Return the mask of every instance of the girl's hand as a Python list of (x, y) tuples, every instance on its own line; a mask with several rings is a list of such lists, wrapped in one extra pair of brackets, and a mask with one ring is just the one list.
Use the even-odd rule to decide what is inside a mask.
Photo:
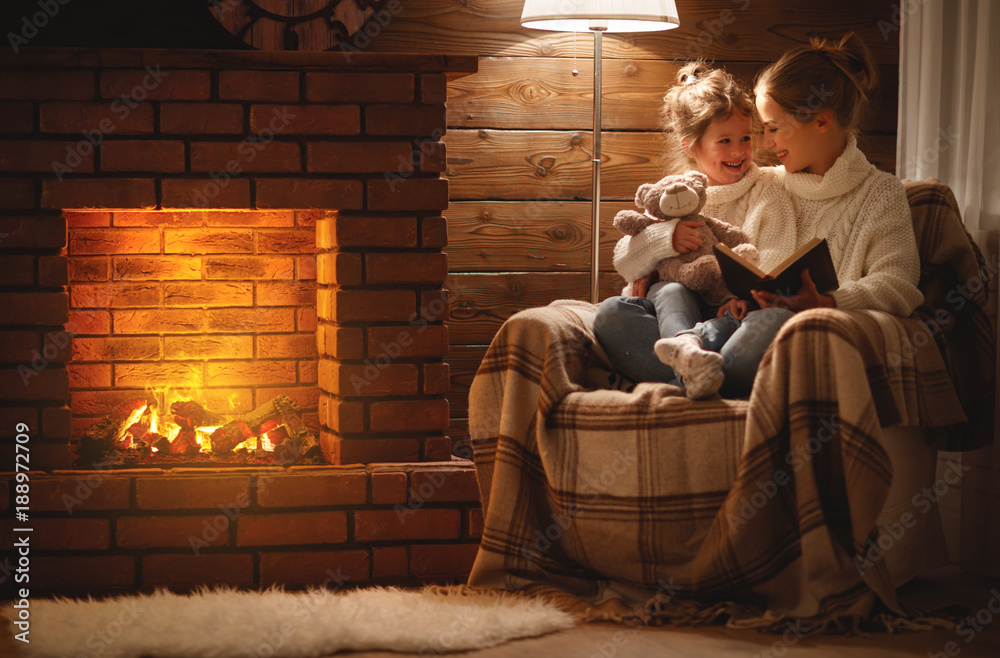
[(697, 227), (702, 225), (702, 222), (698, 220), (686, 220), (678, 222), (673, 232), (672, 245), (674, 250), (681, 254), (687, 253), (695, 250), (701, 247), (703, 240)]
[(632, 296), (639, 297), (645, 298), (651, 285), (658, 281), (658, 272), (654, 271), (637, 280), (632, 282)]
[(777, 307), (786, 308), (795, 312), (811, 308), (824, 307), (835, 308), (835, 302), (832, 296), (820, 294), (812, 280), (806, 268), (802, 272), (802, 285), (798, 294), (794, 296), (783, 296), (763, 291), (752, 290), (753, 297), (762, 308)]
[(717, 318), (722, 318), (727, 309), (733, 317), (738, 320), (743, 320), (748, 312), (748, 301), (733, 298), (720, 307), (717, 314)]

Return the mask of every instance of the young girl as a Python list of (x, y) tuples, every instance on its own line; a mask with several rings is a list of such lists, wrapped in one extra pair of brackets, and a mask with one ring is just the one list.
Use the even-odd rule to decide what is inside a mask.
[[(698, 248), (701, 239), (689, 223), (673, 221), (651, 225), (634, 237), (624, 236), (615, 247), (614, 266), (626, 281), (633, 282), (626, 290), (626, 296), (609, 298), (598, 308), (594, 331), (616, 369), (632, 380), (680, 383), (690, 398), (708, 397), (722, 388), (724, 395), (748, 395), (761, 356), (778, 328), (792, 313), (778, 307), (747, 313), (747, 303), (733, 300), (719, 309), (707, 308), (697, 294), (674, 281), (652, 284), (644, 296), (641, 283), (660, 260)], [(795, 218), (790, 200), (773, 170), (758, 168), (752, 161), (752, 101), (729, 74), (697, 62), (684, 65), (664, 99), (664, 129), (669, 142), (667, 174), (696, 169), (709, 177), (708, 200), (701, 213), (727, 222), (742, 229), (758, 249), (761, 269), (769, 270), (787, 257), (795, 248)]]
[(826, 237), (841, 287), (830, 295), (820, 295), (807, 279), (798, 295), (787, 299), (761, 291), (754, 298), (764, 307), (780, 303), (793, 310), (824, 306), (879, 310), (908, 317), (924, 299), (917, 286), (920, 266), (909, 206), (902, 183), (893, 175), (877, 170), (857, 147), (856, 136), (868, 108), (868, 97), (876, 82), (876, 68), (868, 49), (853, 32), (835, 44), (813, 38), (810, 45), (793, 49), (762, 71), (756, 83), (756, 105), (764, 126), (763, 147), (773, 151), (784, 166), (778, 168), (797, 208), (797, 245), (815, 237)]

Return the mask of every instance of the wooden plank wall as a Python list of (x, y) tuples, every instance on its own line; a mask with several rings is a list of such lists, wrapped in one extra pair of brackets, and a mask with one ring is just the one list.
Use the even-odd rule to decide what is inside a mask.
[[(373, 51), (429, 51), (479, 55), (480, 73), (455, 81), (449, 91), (447, 147), (451, 202), (448, 212), (451, 367), (452, 438), (459, 441), (467, 436), (467, 393), (488, 344), (502, 322), (514, 312), (562, 298), (589, 299), (593, 85), (593, 39), (591, 33), (573, 35), (524, 29), (519, 23), (522, 0), (409, 0), (364, 48)], [(854, 29), (866, 41), (881, 66), (882, 82), (863, 149), (881, 168), (894, 172), (898, 68), (898, 40), (892, 0), (848, 0), (836, 3), (812, 3), (799, 0), (676, 0), (682, 27), (661, 33), (609, 34), (603, 38), (601, 261), (600, 297), (616, 294), (623, 283), (611, 267), (611, 249), (619, 236), (610, 221), (620, 208), (630, 207), (637, 184), (660, 178), (661, 141), (657, 131), (660, 101), (680, 65), (691, 58), (706, 57), (749, 84), (760, 67), (813, 36), (836, 37)], [(571, 76), (575, 49), (579, 76)]]
[[(518, 23), (523, 0), (388, 0), (378, 19), (351, 46), (363, 51), (471, 54), (480, 56), (480, 72), (454, 82), (449, 92), (447, 148), (452, 202), (449, 211), (450, 316), (452, 437), (459, 441), (467, 435), (467, 392), (488, 343), (504, 319), (519, 310), (563, 298), (589, 299), (593, 43), (592, 34), (566, 34), (524, 29)], [(609, 222), (618, 209), (629, 207), (637, 184), (659, 178), (660, 139), (657, 130), (660, 99), (680, 64), (696, 57), (708, 58), (748, 83), (762, 66), (813, 35), (836, 37), (854, 29), (863, 37), (879, 62), (883, 83), (862, 148), (884, 169), (894, 171), (898, 70), (898, 0), (846, 0), (822, 3), (799, 0), (676, 0), (682, 26), (670, 32), (606, 35), (603, 44), (601, 295), (613, 295), (623, 284), (610, 266), (611, 249), (618, 236)], [(60, 5), (60, 13), (30, 41), (32, 46), (245, 48), (211, 18), (205, 0), (90, 0)], [(37, 11), (37, 0), (7, 0), (0, 9), (4, 33), (21, 31), (21, 17)], [(572, 77), (574, 50), (580, 75)]]

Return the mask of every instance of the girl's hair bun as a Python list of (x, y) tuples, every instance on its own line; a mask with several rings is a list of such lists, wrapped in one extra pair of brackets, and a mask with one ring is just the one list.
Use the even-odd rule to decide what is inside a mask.
[(683, 65), (678, 71), (675, 80), (677, 84), (684, 85), (691, 85), (702, 79), (714, 70), (705, 61), (700, 60)]

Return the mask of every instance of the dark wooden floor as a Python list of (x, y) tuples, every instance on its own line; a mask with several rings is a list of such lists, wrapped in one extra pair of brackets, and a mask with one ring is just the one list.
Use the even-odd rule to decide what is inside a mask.
[[(927, 657), (1000, 658), (1000, 614), (990, 613), (986, 607), (994, 596), (991, 590), (1000, 591), (1000, 582), (980, 579), (961, 574), (956, 568), (948, 567), (908, 585), (901, 593), (909, 601), (919, 604), (937, 604), (964, 603), (975, 613), (985, 609), (993, 619), (993, 627), (976, 633), (970, 628), (959, 634), (954, 630), (869, 634), (863, 637), (851, 637), (828, 635), (802, 639), (794, 644), (783, 642), (781, 636), (731, 629), (720, 626), (699, 629), (662, 627), (633, 629), (627, 626), (607, 623), (586, 624), (571, 630), (542, 637), (522, 640), (483, 650), (448, 654), (478, 658), (521, 658), (537, 656), (548, 658), (764, 658), (787, 656), (821, 658), (848, 656), (852, 658)], [(338, 658), (400, 658), (419, 655), (380, 651), (336, 654)], [(1000, 610), (1000, 597), (991, 604), (995, 610)]]

